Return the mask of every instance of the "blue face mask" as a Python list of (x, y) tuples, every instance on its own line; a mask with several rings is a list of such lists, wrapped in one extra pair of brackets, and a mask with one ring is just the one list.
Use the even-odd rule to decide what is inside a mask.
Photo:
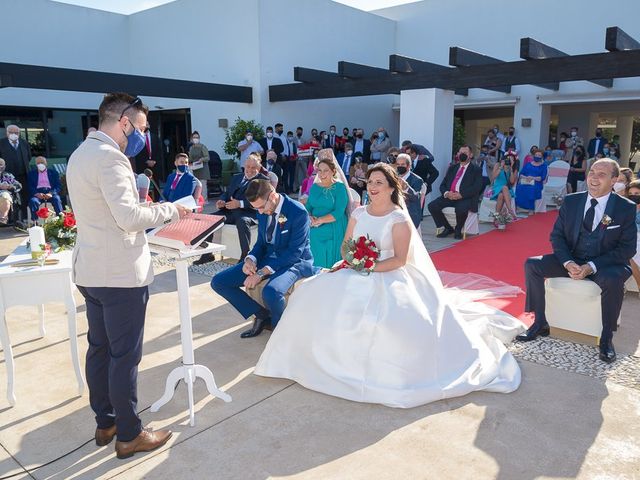
[(145, 138), (144, 134), (134, 127), (133, 131), (127, 137), (127, 145), (125, 149), (124, 154), (128, 157), (135, 157), (141, 152), (145, 145)]
[(187, 172), (188, 168), (188, 166), (186, 165), (178, 165), (177, 167), (177, 171), (181, 173), (183, 173)]

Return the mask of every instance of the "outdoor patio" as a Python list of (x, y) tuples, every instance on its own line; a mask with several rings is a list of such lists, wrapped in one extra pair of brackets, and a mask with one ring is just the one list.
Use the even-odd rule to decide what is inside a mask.
[[(457, 479), (528, 479), (541, 478), (640, 479), (640, 379), (638, 375), (640, 333), (638, 293), (628, 293), (623, 304), (622, 325), (614, 339), (620, 357), (631, 353), (612, 367), (624, 370), (604, 381), (600, 376), (596, 349), (583, 349), (586, 356), (580, 374), (563, 361), (579, 346), (545, 339), (553, 349), (543, 355), (515, 348), (524, 376), (520, 389), (512, 394), (477, 393), (408, 410), (349, 402), (310, 391), (290, 381), (261, 378), (251, 372), (268, 339), (268, 332), (254, 339), (241, 339), (239, 334), (248, 324), (225, 302), (211, 291), (208, 276), (190, 272), (194, 346), (197, 362), (211, 368), (220, 387), (234, 397), (230, 404), (209, 396), (202, 382), (195, 384), (196, 426), (188, 426), (187, 391), (181, 382), (172, 401), (153, 414), (147, 408), (163, 394), (167, 373), (180, 364), (181, 354), (175, 272), (168, 266), (159, 266), (152, 286), (145, 332), (145, 348), (139, 376), (139, 405), (144, 423), (156, 428), (171, 427), (175, 435), (165, 447), (148, 454), (138, 454), (126, 462), (116, 459), (113, 446), (98, 448), (93, 442), (94, 424), (87, 393), (79, 398), (69, 350), (64, 305), (55, 303), (46, 307), (46, 336), (40, 339), (36, 308), (16, 308), (9, 310), (7, 318), (16, 364), (16, 407), (9, 407), (6, 398), (6, 372), (3, 360), (0, 371), (0, 477), (25, 478), (167, 478), (264, 479), (268, 478)], [(8, 228), (0, 231), (0, 257), (5, 257), (24, 237)], [(80, 351), (83, 358), (86, 347), (86, 321), (83, 297), (76, 291)], [(436, 241), (428, 218), (422, 228), (429, 250), (444, 248), (450, 241)], [(72, 451), (69, 455), (43, 468), (32, 469)], [(555, 366), (542, 365), (522, 357)]]

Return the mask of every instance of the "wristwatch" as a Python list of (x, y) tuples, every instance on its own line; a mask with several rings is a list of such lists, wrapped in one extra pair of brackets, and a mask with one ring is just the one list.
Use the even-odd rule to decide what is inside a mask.
[(264, 269), (260, 268), (262, 269), (257, 270), (256, 273), (260, 278), (263, 278), (266, 274), (264, 270)]

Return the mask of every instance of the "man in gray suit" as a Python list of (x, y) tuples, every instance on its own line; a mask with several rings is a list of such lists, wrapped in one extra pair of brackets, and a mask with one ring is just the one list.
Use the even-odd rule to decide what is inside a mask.
[(137, 412), (137, 368), (142, 356), (143, 329), (148, 298), (148, 286), (154, 279), (145, 230), (182, 218), (190, 211), (170, 203), (148, 206), (139, 203), (135, 177), (128, 157), (135, 157), (145, 145), (145, 132), (148, 109), (141, 100), (122, 93), (113, 93), (105, 96), (99, 108), (99, 130), (89, 134), (87, 138), (70, 157), (67, 170), (68, 189), (76, 217), (78, 234), (73, 254), (73, 279), (86, 302), (89, 346), (86, 359), (86, 375), (90, 393), (90, 404), (96, 415), (95, 441), (98, 446), (108, 445), (117, 434), (116, 448), (117, 458), (127, 458), (138, 452), (149, 451), (166, 444), (172, 433), (168, 430), (153, 432), (142, 428)]
[(423, 189), (424, 181), (417, 175), (411, 171), (411, 159), (409, 155), (404, 153), (397, 156), (394, 164), (399, 176), (405, 183), (407, 187), (405, 190), (405, 199), (408, 212), (416, 228), (418, 229), (422, 220), (422, 209)]

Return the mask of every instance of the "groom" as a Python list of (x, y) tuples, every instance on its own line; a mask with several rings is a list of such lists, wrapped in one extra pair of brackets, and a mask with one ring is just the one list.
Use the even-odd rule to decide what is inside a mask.
[(521, 341), (530, 341), (540, 336), (549, 336), (549, 326), (545, 317), (545, 298), (544, 279), (552, 277), (570, 277), (576, 280), (588, 279), (594, 282), (601, 288), (602, 330), (599, 347), (601, 360), (607, 363), (615, 361), (616, 355), (612, 341), (623, 299), (623, 285), (631, 273), (629, 262), (636, 250), (635, 204), (611, 191), (619, 175), (618, 163), (610, 159), (599, 159), (592, 165), (587, 178), (588, 191), (567, 196), (561, 208), (551, 235), (553, 254), (529, 258), (525, 264), (526, 292), (526, 311), (535, 313), (535, 322), (526, 333), (516, 337)]
[[(280, 319), (285, 307), (285, 294), (301, 277), (308, 277), (314, 274), (313, 259), (310, 249), (309, 237), (310, 225), (308, 213), (302, 205), (282, 194), (277, 194), (269, 180), (255, 179), (250, 182), (244, 196), (258, 212), (258, 240), (243, 262), (215, 275), (211, 283), (212, 289), (231, 303), (238, 312), (245, 318), (255, 315), (253, 326), (241, 334), (242, 339), (258, 336), (269, 323), (274, 328)], [(240, 288), (254, 289), (263, 279), (266, 283), (262, 293), (265, 309)]]

